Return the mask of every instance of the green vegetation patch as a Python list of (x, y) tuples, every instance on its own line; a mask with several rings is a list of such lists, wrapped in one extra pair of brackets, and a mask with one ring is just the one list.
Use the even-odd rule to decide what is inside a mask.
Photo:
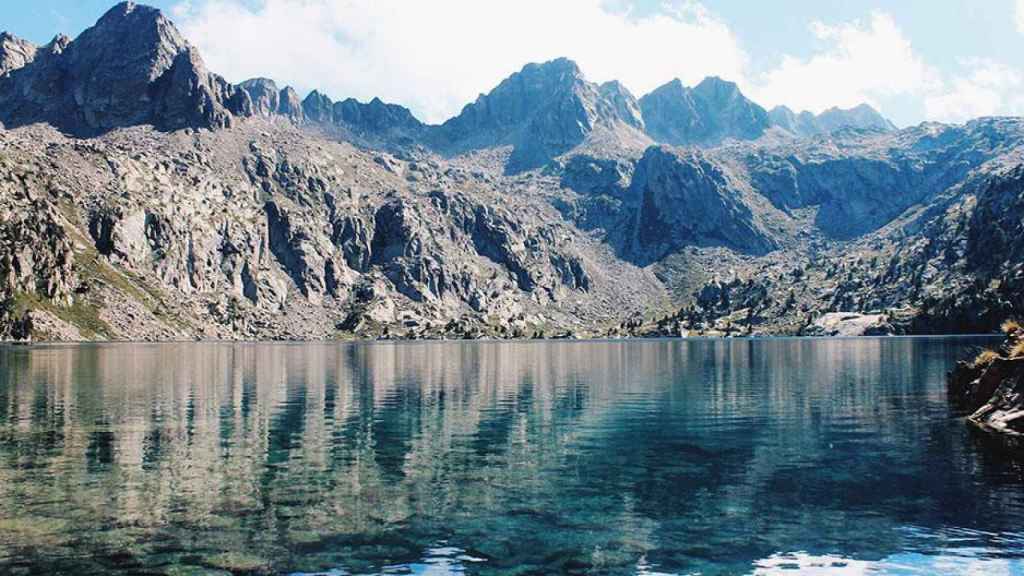
[[(23, 316), (30, 311), (38, 310), (46, 312), (76, 327), (85, 339), (93, 339), (100, 337), (111, 338), (114, 332), (110, 326), (100, 318), (99, 308), (82, 298), (75, 298), (71, 306), (62, 306), (33, 294), (20, 292), (15, 295), (13, 308), (15, 317)], [(45, 334), (32, 334), (33, 338), (47, 339)]]

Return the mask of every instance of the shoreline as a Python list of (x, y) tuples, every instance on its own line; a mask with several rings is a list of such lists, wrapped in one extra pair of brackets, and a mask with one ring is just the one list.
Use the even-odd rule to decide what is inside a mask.
[(938, 339), (999, 339), (1002, 335), (995, 333), (966, 333), (962, 334), (912, 334), (856, 336), (803, 336), (799, 335), (755, 336), (632, 337), (576, 338), (537, 338), (510, 339), (491, 338), (457, 339), (383, 339), (259, 340), (198, 339), (188, 340), (143, 340), (23, 341), (10, 341), (0, 342), (0, 348), (61, 347), (66, 346), (208, 344), (274, 345), (331, 345), (342, 344), (365, 345), (438, 344), (458, 344), (475, 343), (488, 344), (589, 343), (640, 342), (666, 342), (773, 341), (842, 341), (875, 340)]

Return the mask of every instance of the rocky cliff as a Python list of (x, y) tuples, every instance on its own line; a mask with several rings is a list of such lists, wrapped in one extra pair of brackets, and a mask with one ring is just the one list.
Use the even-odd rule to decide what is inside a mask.
[(958, 126), (927, 124), (898, 131), (871, 109), (819, 114), (766, 113), (730, 83), (713, 77), (690, 89), (675, 81), (638, 100), (619, 82), (592, 83), (567, 59), (525, 66), (443, 125), (423, 124), (401, 105), (333, 98), (316, 90), (305, 97), (264, 77), (234, 85), (206, 70), (199, 55), (159, 11), (129, 2), (117, 5), (77, 39), (59, 38), (38, 48), (5, 33), (0, 38), (0, 326), (4, 339), (391, 338), (729, 334), (899, 333), (985, 331), (1022, 306), (1020, 223), (1024, 217), (1024, 120), (987, 118)]
[(992, 433), (998, 438), (1020, 448), (1024, 439), (1024, 332), (1016, 321), (1009, 320), (1003, 323), (1002, 327), (1007, 336), (1004, 342), (997, 350), (985, 350), (972, 360), (959, 362), (947, 376), (948, 396), (953, 407), (967, 414), (968, 422), (986, 432)]

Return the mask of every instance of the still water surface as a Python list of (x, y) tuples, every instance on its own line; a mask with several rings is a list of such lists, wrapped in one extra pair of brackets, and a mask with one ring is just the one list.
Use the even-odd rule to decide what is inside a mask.
[(973, 339), (855, 339), (843, 340), (682, 341), (525, 343), (89, 345), (0, 348), (0, 574), (214, 574), (233, 573), (360, 574), (955, 574), (1024, 574), (1024, 462), (973, 433), (947, 408), (943, 376), (954, 360), (985, 341)]

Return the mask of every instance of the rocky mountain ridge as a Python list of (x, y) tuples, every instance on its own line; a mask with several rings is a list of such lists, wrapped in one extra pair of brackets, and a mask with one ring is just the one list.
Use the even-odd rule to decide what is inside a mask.
[(159, 11), (129, 2), (117, 5), (74, 41), (61, 37), (39, 49), (5, 34), (0, 42), (0, 278), (0, 335), (7, 339), (385, 338), (615, 336), (815, 333), (858, 329), (916, 333), (986, 330), (1021, 305), (1020, 228), (1024, 212), (1024, 120), (983, 118), (958, 127), (931, 123), (899, 131), (870, 108), (797, 115), (765, 110), (744, 97), (736, 85), (713, 77), (690, 89), (674, 81), (637, 100), (619, 83), (594, 84), (568, 59), (528, 65), (440, 126), (421, 123), (408, 109), (378, 100), (336, 102), (316, 90), (304, 98), (264, 77), (233, 85), (207, 70), (198, 54)]

